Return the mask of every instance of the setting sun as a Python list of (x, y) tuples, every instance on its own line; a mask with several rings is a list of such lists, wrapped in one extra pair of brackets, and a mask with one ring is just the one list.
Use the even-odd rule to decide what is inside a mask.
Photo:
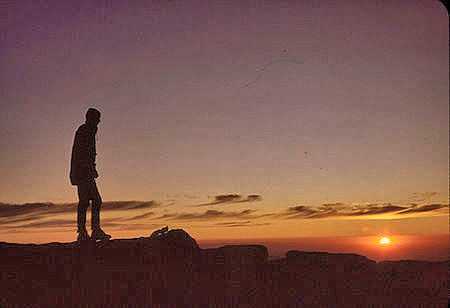
[(390, 244), (390, 242), (389, 238), (385, 237), (384, 237), (380, 239), (380, 244)]

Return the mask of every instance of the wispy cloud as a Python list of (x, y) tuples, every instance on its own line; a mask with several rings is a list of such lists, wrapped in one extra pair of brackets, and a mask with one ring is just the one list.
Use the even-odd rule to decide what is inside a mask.
[(62, 209), (66, 210), (70, 208), (68, 204), (57, 205), (49, 202), (45, 203), (38, 202), (36, 203), (15, 204), (5, 203), (0, 203), (0, 218), (7, 217), (12, 217), (26, 214), (30, 214), (35, 213), (41, 211), (51, 211), (53, 212), (57, 210)]
[[(48, 216), (53, 216), (57, 214), (73, 213), (77, 211), (78, 203), (72, 203), (56, 204), (48, 202), (50, 203), (32, 203), (18, 204), (0, 203), (0, 221), (8, 218), (8, 222), (10, 222), (12, 218), (18, 221), (23, 220), (31, 220)], [(107, 211), (138, 210), (153, 208), (162, 205), (154, 201), (107, 201), (102, 203), (101, 210), (102, 212)]]
[(172, 199), (198, 199), (199, 197), (199, 195), (198, 194), (184, 193), (169, 193), (165, 195), (167, 196), (165, 197)]
[(420, 206), (414, 205), (412, 206), (408, 209), (397, 213), (397, 214), (401, 214), (420, 213), (427, 212), (437, 210), (448, 206), (445, 204), (429, 204), (427, 205)]
[(235, 221), (231, 222), (221, 222), (214, 224), (218, 226), (229, 227), (244, 227), (263, 226), (270, 225), (272, 224), (267, 222), (261, 223), (254, 223), (250, 221)]
[(355, 205), (347, 205), (340, 203), (334, 204), (324, 204), (318, 207), (298, 205), (298, 206), (291, 207), (281, 212), (269, 214), (269, 216), (286, 219), (316, 219), (334, 217), (351, 217), (366, 216), (381, 215), (389, 213), (396, 214), (406, 214), (430, 212), (448, 206), (445, 204), (433, 204), (418, 206), (414, 204), (405, 206), (399, 205), (393, 205), (389, 203), (385, 204), (372, 204), (353, 206)]
[[(76, 219), (78, 203), (73, 203), (57, 204), (49, 203), (32, 203), (18, 204), (0, 203), (0, 229), (19, 229), (55, 227), (71, 227), (76, 226)], [(117, 213), (121, 216), (126, 216), (123, 218), (115, 219), (110, 222), (106, 219), (102, 219), (102, 225), (107, 226), (103, 223), (110, 223), (110, 226), (118, 221), (132, 221), (144, 219), (153, 215), (153, 212), (149, 212), (143, 213), (143, 210), (157, 207), (161, 204), (154, 201), (107, 201), (102, 203), (101, 212)], [(142, 214), (126, 217), (135, 211)], [(75, 218), (72, 220), (65, 219), (68, 214)], [(116, 225), (119, 226), (118, 222)]]
[[(43, 219), (39, 221), (35, 222), (15, 225), (16, 224), (3, 224), (0, 229), (19, 229), (23, 230), (25, 229), (48, 228), (76, 228), (77, 223), (76, 218), (72, 219), (59, 219)], [(117, 222), (117, 219), (109, 218), (105, 218), (101, 220), (101, 226), (117, 227), (123, 225), (119, 222)]]
[(349, 213), (345, 213), (349, 216), (359, 216), (372, 215), (383, 214), (387, 213), (396, 212), (406, 209), (406, 207), (402, 206), (398, 206), (392, 205), (388, 205), (376, 206), (370, 207), (366, 209), (359, 210)]
[(237, 201), (238, 202), (247, 202), (262, 201), (262, 197), (261, 195), (253, 194), (252, 195), (248, 195), (245, 199)]
[(76, 220), (70, 219), (55, 219), (51, 220), (45, 220), (37, 222), (30, 223), (11, 226), (9, 225), (7, 226), (3, 225), (2, 228), (19, 229), (37, 228), (54, 227), (67, 227), (72, 226), (70, 227), (76, 226)]
[(411, 199), (414, 201), (419, 202), (423, 202), (431, 199), (440, 194), (437, 192), (415, 192), (414, 194), (413, 192)]
[[(253, 209), (247, 209), (240, 211), (208, 209), (202, 212), (191, 211), (162, 213), (157, 211), (160, 204), (154, 201), (112, 201), (103, 203), (101, 211), (111, 212), (101, 220), (101, 225), (121, 229), (139, 229), (138, 225), (153, 227), (169, 221), (176, 221), (180, 223), (192, 221), (215, 221), (215, 226), (232, 227), (255, 226), (269, 225), (273, 220), (282, 219), (317, 219), (361, 217), (370, 218), (387, 214), (396, 215), (403, 218), (412, 215), (416, 216), (434, 212), (438, 213), (442, 209), (448, 207), (448, 204), (437, 203), (429, 204), (420, 204), (397, 205), (388, 203), (376, 204), (363, 204), (327, 203), (316, 206), (300, 205), (289, 207), (283, 210), (266, 213), (259, 213)], [(15, 204), (0, 203), (0, 229), (15, 232), (19, 230), (28, 230), (36, 228), (76, 228), (77, 203), (67, 204), (39, 203)], [(260, 195), (250, 195), (244, 198), (236, 194), (216, 196), (215, 202), (222, 203), (249, 202), (260, 200)], [(74, 219), (68, 219), (64, 214), (71, 214)], [(153, 224), (142, 224), (147, 221)], [(151, 211), (141, 211), (146, 209), (151, 209)], [(113, 217), (117, 213), (117, 217)]]
[(246, 210), (235, 212), (237, 211), (227, 211), (211, 210), (207, 210), (202, 213), (177, 213), (165, 214), (157, 218), (159, 219), (163, 219), (184, 221), (189, 220), (206, 220), (226, 218), (254, 218), (255, 216), (251, 214), (256, 210), (246, 209)]
[(144, 234), (141, 236), (149, 236), (152, 232), (154, 230), (158, 228), (161, 228), (161, 224), (153, 223), (146, 224), (144, 223), (134, 223), (130, 224), (120, 224), (120, 226), (118, 227), (116, 227), (116, 229), (121, 230), (147, 230), (148, 234)]
[(207, 203), (196, 205), (197, 207), (208, 206), (223, 204), (239, 203), (250, 202), (260, 201), (262, 200), (262, 196), (257, 194), (253, 194), (249, 195), (245, 198), (243, 198), (240, 194), (236, 194), (235, 193), (231, 194), (227, 194), (217, 195), (214, 197), (214, 201)]
[(138, 210), (152, 208), (159, 206), (160, 206), (160, 204), (154, 201), (144, 201), (146, 202), (138, 201), (111, 201), (107, 202), (103, 202), (102, 205), (102, 211), (129, 210)]
[(154, 212), (151, 211), (143, 214), (142, 214), (131, 217), (129, 217), (122, 220), (130, 221), (133, 221), (145, 218), (147, 218), (154, 215)]
[(340, 202), (337, 202), (333, 203), (325, 203), (320, 206), (324, 207), (338, 207), (345, 206), (345, 204)]

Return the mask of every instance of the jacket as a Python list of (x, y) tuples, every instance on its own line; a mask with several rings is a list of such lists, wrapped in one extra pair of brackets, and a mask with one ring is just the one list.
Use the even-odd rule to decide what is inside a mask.
[(85, 181), (91, 180), (98, 177), (95, 161), (96, 153), (95, 136), (97, 131), (97, 127), (92, 127), (84, 123), (77, 130), (75, 134), (72, 150), (70, 174), (70, 180), (72, 185), (77, 185)]

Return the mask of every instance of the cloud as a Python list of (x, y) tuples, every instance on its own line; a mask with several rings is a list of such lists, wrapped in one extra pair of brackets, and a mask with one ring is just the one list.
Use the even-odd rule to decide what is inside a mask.
[(246, 199), (241, 200), (235, 202), (251, 202), (260, 201), (262, 200), (262, 196), (261, 195), (253, 194), (252, 195), (248, 195)]
[(72, 219), (52, 219), (54, 220), (49, 220), (30, 223), (18, 225), (16, 226), (2, 226), (2, 228), (11, 228), (18, 229), (31, 228), (52, 227), (61, 227), (76, 226), (76, 220)]
[(238, 200), (242, 197), (238, 194), (226, 194), (222, 195), (219, 195), (215, 196), (215, 202), (220, 203), (230, 202), (233, 201)]
[(343, 203), (337, 202), (335, 203), (327, 203), (320, 205), (323, 207), (338, 207), (346, 205)]
[(132, 217), (123, 219), (123, 220), (127, 221), (131, 221), (138, 220), (140, 219), (149, 217), (154, 215), (154, 212), (148, 212), (146, 213)]
[(214, 224), (218, 226), (229, 227), (245, 227), (260, 226), (271, 225), (271, 223), (253, 223), (250, 221), (235, 221), (231, 222), (221, 222)]
[(427, 205), (420, 206), (414, 205), (409, 208), (409, 209), (402, 211), (396, 214), (401, 214), (420, 213), (427, 212), (436, 210), (442, 208), (449, 206), (446, 204), (429, 204)]
[(386, 205), (382, 206), (373, 206), (369, 207), (366, 209), (355, 211), (356, 212), (347, 213), (347, 216), (359, 216), (370, 215), (383, 214), (393, 212), (398, 212), (398, 211), (406, 209), (406, 207), (401, 206), (389, 205)]
[(1, 220), (1, 223), (8, 223), (8, 224), (24, 222), (43, 219), (42, 218), (43, 215), (36, 214), (32, 216), (21, 216), (14, 218), (10, 218)]
[(161, 205), (154, 201), (149, 201), (145, 202), (142, 202), (142, 203), (132, 207), (129, 209), (142, 209), (153, 208), (158, 206)]
[[(72, 203), (56, 204), (48, 202), (46, 203), (30, 203), (20, 204), (0, 203), (0, 224), (6, 224), (43, 219), (47, 217), (52, 217), (53, 219), (56, 215), (63, 214), (72, 214), (77, 213), (78, 203)], [(160, 204), (154, 201), (107, 201), (102, 203), (101, 212), (106, 212), (136, 210), (140, 210), (152, 208), (160, 206)]]
[(318, 210), (314, 210), (310, 208), (312, 207), (304, 206), (297, 206), (295, 207), (290, 207), (288, 208), (288, 212), (299, 213), (305, 213), (310, 214), (315, 212)]
[(255, 194), (248, 195), (246, 198), (242, 198), (242, 196), (238, 194), (232, 193), (234, 194), (228, 194), (216, 195), (213, 202), (212, 202), (196, 205), (198, 207), (204, 206), (208, 206), (222, 204), (240, 203), (247, 202), (251, 202), (260, 201), (262, 200), (262, 196)]
[(54, 210), (58, 206), (52, 203), (49, 202), (45, 203), (32, 203), (18, 204), (0, 203), (0, 218), (7, 217), (17, 216), (25, 214), (29, 214), (35, 212), (43, 210)]
[(439, 193), (437, 192), (414, 192), (412, 195), (412, 199), (416, 201), (423, 201), (428, 200), (437, 195), (439, 195)]
[[(35, 203), (16, 204), (6, 203), (0, 203), (0, 228), (6, 228), (10, 226), (13, 228), (22, 228), (60, 226), (76, 225), (76, 221), (68, 221), (61, 218), (68, 214), (76, 218), (76, 214), (78, 209), (78, 203), (70, 203), (56, 204), (49, 202), (37, 202)], [(101, 212), (114, 213), (140, 211), (160, 206), (160, 204), (154, 201), (107, 201), (102, 203)], [(151, 216), (150, 212), (131, 217), (122, 219), (125, 221), (138, 220)], [(104, 220), (102, 218), (102, 226)]]
[(309, 206), (298, 206), (294, 207), (289, 207), (286, 211), (279, 214), (278, 216), (283, 217), (288, 219), (307, 218), (323, 218), (332, 216), (336, 216), (336, 214), (337, 210), (327, 207), (314, 208)]
[[(379, 204), (361, 204), (327, 203), (317, 206), (297, 205), (277, 212), (256, 214), (254, 209), (247, 209), (240, 211), (230, 211), (210, 209), (203, 212), (159, 213), (152, 211), (142, 211), (146, 209), (152, 209), (161, 205), (154, 201), (108, 201), (103, 203), (101, 211), (117, 212), (120, 218), (107, 218), (101, 220), (102, 225), (113, 227), (132, 229), (127, 223), (132, 221), (135, 226), (136, 222), (143, 221), (149, 217), (152, 223), (160, 221), (207, 221), (214, 220), (219, 222), (215, 226), (231, 227), (268, 225), (265, 221), (261, 223), (250, 222), (250, 220), (267, 218), (268, 219), (324, 219), (328, 218), (365, 217), (387, 214), (394, 214), (406, 217), (411, 214), (419, 215), (433, 212), (448, 206), (447, 204), (424, 204), (394, 205), (389, 203)], [(70, 228), (76, 228), (76, 221), (77, 203), (58, 204), (48, 203), (36, 203), (16, 204), (0, 203), (0, 229), (10, 230), (15, 232), (22, 229), (56, 227)], [(243, 199), (239, 194), (217, 195), (213, 204), (225, 203), (250, 202), (261, 200), (261, 195), (250, 195)], [(73, 219), (68, 219), (64, 216), (57, 216), (67, 214), (73, 215)], [(233, 220), (228, 222), (225, 220)]]
[(155, 219), (159, 220), (157, 219), (164, 219), (171, 218), (177, 216), (177, 214), (175, 213), (168, 213), (164, 214), (160, 216), (155, 218)]
[(161, 226), (160, 224), (153, 223), (149, 224), (137, 223), (138, 224), (135, 223), (131, 224), (121, 224), (120, 227), (114, 229), (119, 230), (147, 230), (148, 234), (146, 235), (144, 234), (143, 236), (149, 236), (152, 232), (152, 230), (162, 227)]
[(196, 194), (184, 193), (169, 193), (165, 195), (167, 196), (165, 197), (172, 199), (183, 199), (181, 198), (188, 199), (197, 199), (200, 197)]
[(179, 213), (165, 214), (157, 218), (159, 219), (182, 220), (206, 220), (224, 218), (255, 218), (252, 214), (255, 210), (247, 209), (242, 211), (237, 212), (233, 211), (206, 210), (205, 212), (201, 213)]
[(351, 205), (346, 205), (342, 203), (337, 203), (333, 204), (323, 204), (319, 207), (305, 206), (301, 205), (293, 207), (289, 207), (284, 211), (277, 213), (265, 214), (269, 216), (286, 219), (316, 219), (334, 217), (354, 217), (363, 216), (380, 215), (390, 213), (403, 214), (420, 213), (432, 211), (439, 209), (448, 205), (438, 204), (432, 204), (420, 206), (414, 204), (406, 206), (394, 205), (389, 203), (381, 204)]
[[(68, 227), (76, 229), (77, 227), (77, 223), (76, 218), (72, 219), (58, 219), (44, 220), (36, 222), (17, 225), (2, 225), (0, 228), (3, 229), (25, 229), (34, 228), (32, 229), (41, 228), (51, 228)], [(110, 219), (101, 219), (101, 226), (120, 226), (121, 224), (116, 222), (117, 219), (108, 218)]]
[(102, 211), (127, 210), (133, 210), (142, 209), (153, 208), (159, 206), (160, 204), (154, 201), (148, 201), (144, 202), (140, 201), (108, 201), (102, 203)]
[(219, 222), (214, 224), (217, 225), (225, 225), (223, 226), (238, 224), (248, 224), (252, 222), (249, 221), (234, 221), (230, 222)]

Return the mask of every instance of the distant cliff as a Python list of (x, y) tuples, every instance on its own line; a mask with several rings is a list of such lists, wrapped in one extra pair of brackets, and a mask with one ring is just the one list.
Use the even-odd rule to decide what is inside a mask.
[(106, 242), (64, 243), (51, 243), (39, 245), (29, 244), (0, 243), (0, 270), (2, 277), (0, 284), (0, 306), (41, 303), (46, 305), (63, 306), (84, 303), (109, 304), (159, 304), (163, 307), (197, 307), (202, 304), (207, 306), (250, 307), (299, 307), (322, 304), (335, 304), (339, 306), (382, 304), (417, 305), (421, 303), (447, 307), (448, 275), (449, 262), (398, 261), (377, 263), (357, 254), (331, 254), (323, 252), (288, 251), (285, 258), (269, 261), (266, 247), (259, 245), (231, 245), (210, 249), (201, 249), (190, 235), (181, 229), (143, 238), (110, 240)]

